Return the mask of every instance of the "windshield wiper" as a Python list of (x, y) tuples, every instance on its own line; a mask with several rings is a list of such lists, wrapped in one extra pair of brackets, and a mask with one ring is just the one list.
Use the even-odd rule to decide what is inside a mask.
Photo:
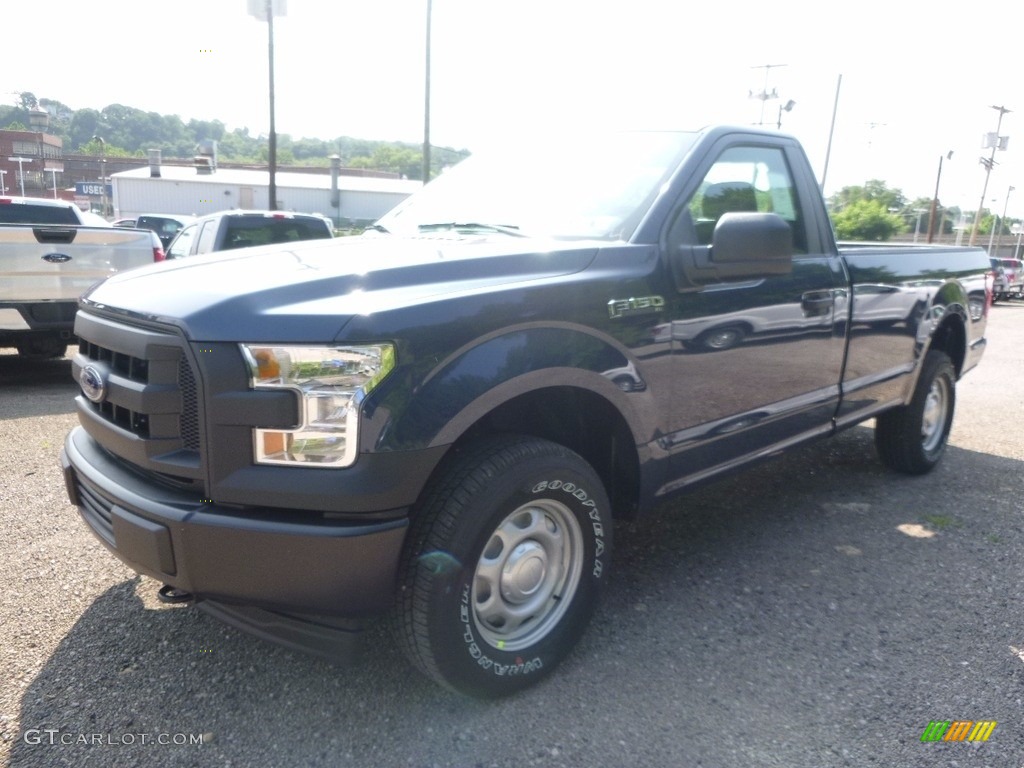
[(459, 222), (445, 222), (418, 224), (419, 231), (424, 232), (450, 230), (457, 231), (494, 232), (519, 237), (527, 236), (515, 225), (504, 225), (475, 222)]

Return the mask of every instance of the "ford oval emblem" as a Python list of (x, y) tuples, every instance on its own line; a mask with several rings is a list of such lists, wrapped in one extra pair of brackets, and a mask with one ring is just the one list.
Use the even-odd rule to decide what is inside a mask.
[(79, 381), (83, 394), (93, 403), (101, 403), (104, 399), (107, 393), (107, 385), (106, 378), (100, 370), (91, 365), (87, 365), (81, 371), (79, 375)]
[(49, 253), (41, 257), (45, 262), (56, 264), (69, 262), (73, 258), (68, 255), (60, 253)]

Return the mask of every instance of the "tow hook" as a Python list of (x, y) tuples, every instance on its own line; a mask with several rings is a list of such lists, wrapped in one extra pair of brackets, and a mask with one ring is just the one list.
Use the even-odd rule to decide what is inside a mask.
[(164, 584), (160, 589), (157, 594), (159, 601), (166, 604), (180, 604), (194, 602), (198, 599), (192, 594), (168, 584)]

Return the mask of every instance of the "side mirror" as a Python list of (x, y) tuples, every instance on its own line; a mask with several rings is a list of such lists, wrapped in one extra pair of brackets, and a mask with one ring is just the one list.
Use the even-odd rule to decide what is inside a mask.
[(784, 219), (773, 213), (734, 213), (725, 213), (716, 224), (710, 246), (681, 246), (672, 267), (680, 289), (699, 287), (712, 283), (740, 279), (754, 279), (787, 274), (792, 271), (793, 245), (793, 231)]
[[(792, 231), (788, 223), (776, 214), (766, 213), (727, 213), (721, 217), (714, 230), (711, 249), (711, 263), (721, 271), (725, 270), (731, 276), (787, 274), (792, 270), (793, 244)], [(733, 273), (731, 268), (738, 268), (739, 272)]]

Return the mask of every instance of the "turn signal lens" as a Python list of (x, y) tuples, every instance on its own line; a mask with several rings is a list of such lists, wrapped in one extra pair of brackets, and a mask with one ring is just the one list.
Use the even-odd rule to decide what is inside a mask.
[(282, 347), (247, 344), (240, 346), (250, 369), (250, 384), (255, 389), (289, 389), (295, 392), (300, 401), (299, 422), (291, 429), (266, 429), (257, 427), (253, 430), (255, 461), (261, 464), (334, 468), (350, 466), (355, 460), (358, 449), (359, 412), (362, 401), (395, 366), (395, 350), (391, 344), (353, 347), (316, 347), (294, 346)]

